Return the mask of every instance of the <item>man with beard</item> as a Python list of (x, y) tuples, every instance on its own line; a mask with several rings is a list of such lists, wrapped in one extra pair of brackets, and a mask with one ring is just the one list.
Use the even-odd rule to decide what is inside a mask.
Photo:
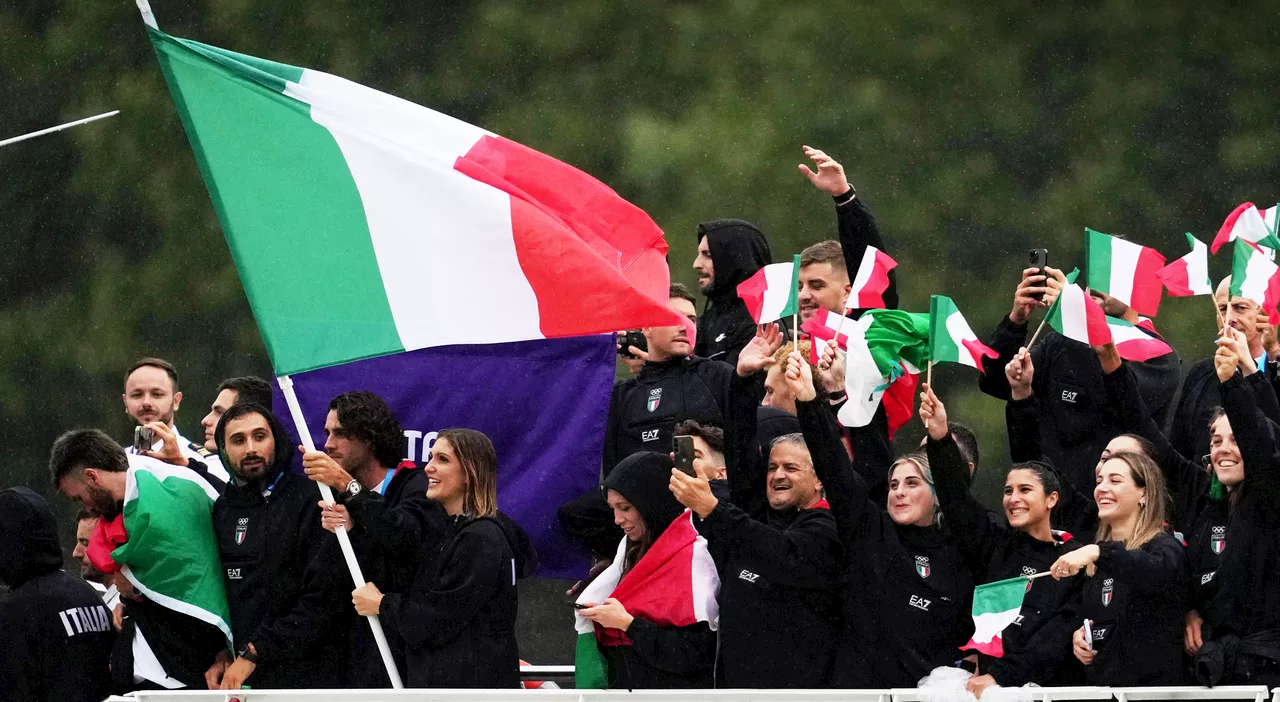
[[(219, 481), (225, 483), (228, 476), (218, 457), (183, 436), (174, 423), (183, 395), (179, 389), (178, 374), (174, 365), (162, 359), (147, 357), (136, 361), (126, 370), (122, 398), (126, 413), (140, 426), (146, 427), (153, 423), (161, 423), (176, 435), (182, 454), (188, 458), (200, 462), (202, 468)], [(160, 441), (156, 440), (151, 455), (160, 448)], [(129, 441), (127, 451), (132, 454), (136, 452)]]
[[(331, 486), (341, 503), (322, 503), (322, 526), (331, 533), (339, 526), (348, 529), (366, 580), (377, 583), (381, 592), (407, 594), (420, 567), (424, 540), (441, 527), (447, 516), (439, 504), (426, 497), (428, 481), (424, 471), (400, 459), (405, 437), (400, 423), (383, 400), (370, 391), (342, 393), (331, 401), (325, 423), (326, 440), (324, 450), (304, 453), (303, 466), (309, 479)], [(356, 625), (352, 639), (352, 686), (359, 688), (385, 688), (391, 685), (368, 626)], [(404, 637), (388, 636), (393, 655), (402, 672), (405, 668)]]
[(230, 407), (239, 402), (255, 403), (263, 407), (270, 407), (272, 403), (272, 386), (264, 379), (253, 376), (227, 378), (219, 385), (217, 394), (207, 414), (201, 421), (204, 432), (203, 450), (216, 457), (217, 447), (214, 437), (214, 430), (222, 414)]
[(692, 267), (696, 273), (700, 290), (708, 300), (698, 321), (693, 354), (736, 366), (738, 353), (755, 336), (755, 322), (737, 292), (737, 286), (771, 262), (771, 252), (765, 234), (751, 223), (735, 219), (726, 219), (701, 223), (697, 227), (697, 255)]
[(351, 621), (348, 593), (351, 583), (335, 537), (323, 530), (317, 490), (305, 476), (289, 472), (294, 449), (279, 420), (268, 410), (256, 404), (238, 403), (225, 411), (215, 429), (215, 440), (233, 478), (213, 507), (213, 519), (225, 580), (236, 652), (223, 650), (211, 659), (205, 678), (210, 688), (237, 690), (245, 683), (255, 688), (344, 688)]
[(91, 537), (100, 520), (94, 513), (81, 509), (77, 516), (76, 544), (72, 555), (80, 564), (82, 578), (101, 594), (106, 607), (113, 612), (120, 600), (120, 595), (111, 577), (96, 567), (88, 557), (88, 549)]
[[(206, 660), (225, 645), (225, 636), (217, 627), (144, 596), (120, 572), (112, 573), (112, 584), (119, 590), (124, 608), (121, 618), (121, 633), (112, 655), (112, 671), (117, 685), (124, 689), (171, 689), (185, 687), (202, 687)], [(123, 532), (122, 510), (131, 468), (157, 462), (156, 458), (128, 454), (106, 434), (97, 429), (69, 431), (58, 438), (51, 449), (49, 463), (53, 483), (62, 492), (92, 514)], [(177, 435), (160, 422), (151, 422), (162, 442), (158, 454), (171, 464), (183, 466), (196, 464), (181, 453)], [(184, 542), (183, 534), (173, 534), (169, 539), (175, 544)], [(148, 528), (159, 529), (161, 525), (151, 524)]]

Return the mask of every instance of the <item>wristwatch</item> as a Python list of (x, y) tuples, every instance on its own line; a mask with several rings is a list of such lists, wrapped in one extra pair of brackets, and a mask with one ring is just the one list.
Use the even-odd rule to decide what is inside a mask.
[(250, 649), (250, 645), (246, 644), (237, 654), (237, 659), (242, 658), (255, 665), (258, 663), (258, 656)]
[(362, 491), (362, 487), (356, 479), (352, 479), (348, 484), (345, 491), (341, 494), (344, 500), (348, 500), (355, 497)]

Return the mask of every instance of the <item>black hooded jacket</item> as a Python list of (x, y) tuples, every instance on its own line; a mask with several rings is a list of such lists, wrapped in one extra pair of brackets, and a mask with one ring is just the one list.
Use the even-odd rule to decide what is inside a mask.
[(843, 688), (913, 687), (936, 667), (952, 665), (962, 655), (957, 648), (967, 642), (973, 631), (970, 609), (973, 581), (969, 566), (941, 528), (896, 524), (879, 504), (870, 501), (871, 486), (861, 473), (877, 473), (881, 470), (855, 470), (839, 437), (837, 422), (825, 399), (797, 403), (798, 415), (818, 476), (824, 486), (848, 560), (845, 576), (844, 624), (838, 640), (833, 671), (833, 686)]
[[(716, 635), (705, 621), (685, 627), (666, 627), (636, 616), (626, 633), (632, 645), (600, 646), (607, 663), (610, 689), (700, 689), (712, 687), (716, 642)], [(645, 523), (650, 544), (685, 510), (670, 492), (669, 485), (673, 463), (668, 456), (644, 451), (625, 458), (605, 480), (604, 489), (617, 491), (638, 511)]]
[(531, 575), (536, 567), (536, 555), (525, 532), (504, 514), (489, 518), (450, 517), (430, 535), (421, 566), (407, 594), (385, 593), (379, 612), (391, 635), (405, 642), (407, 666), (403, 676), (408, 687), (435, 688), (519, 688), (519, 660), (515, 631), (518, 600), (517, 579)]
[(705, 222), (698, 225), (696, 232), (697, 242), (706, 237), (713, 265), (713, 283), (705, 292), (707, 303), (698, 321), (694, 355), (724, 362), (736, 367), (739, 353), (755, 335), (755, 323), (742, 300), (738, 297), (737, 286), (749, 278), (764, 266), (772, 262), (772, 256), (766, 236), (755, 226), (742, 220), (726, 219)]
[(110, 693), (111, 674), (108, 666), (114, 634), (110, 615), (100, 595), (87, 583), (61, 571), (62, 557), (54, 515), (45, 500), (27, 487), (14, 487), (0, 492), (0, 547), (0, 580), (10, 590), (0, 601), (0, 699), (97, 702)]
[[(242, 485), (234, 478), (214, 505), (213, 520), (224, 570), (233, 635), (238, 648), (253, 643), (259, 662), (245, 683), (257, 689), (333, 688), (346, 686), (349, 638), (355, 615), (350, 603), (351, 580), (335, 536), (322, 528), (317, 486), (305, 476), (288, 472), (293, 456), (293, 442), (273, 413), (262, 409), (275, 439), (274, 467), (279, 471), (261, 482)], [(220, 451), (225, 455), (223, 425), (216, 432)]]

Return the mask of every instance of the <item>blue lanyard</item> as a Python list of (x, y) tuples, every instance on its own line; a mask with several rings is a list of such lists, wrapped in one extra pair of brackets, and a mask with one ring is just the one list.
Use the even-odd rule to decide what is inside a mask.
[(385, 496), (387, 488), (393, 479), (399, 468), (387, 471), (384, 479), (376, 491), (379, 494)]
[(281, 471), (266, 489), (264, 489), (262, 494), (264, 498), (269, 498), (277, 484), (284, 475), (284, 471)]

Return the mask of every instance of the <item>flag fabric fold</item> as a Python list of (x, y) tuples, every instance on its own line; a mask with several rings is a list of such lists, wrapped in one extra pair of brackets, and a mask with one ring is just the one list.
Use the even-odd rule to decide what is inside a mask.
[(1128, 361), (1143, 362), (1173, 352), (1172, 347), (1161, 339), (1146, 332), (1140, 327), (1121, 319), (1107, 316), (1107, 323), (1112, 339), (1121, 358)]
[(972, 607), (972, 614), (974, 622), (974, 632), (970, 641), (960, 648), (974, 650), (992, 657), (1002, 657), (1004, 652), (1002, 631), (1016, 620), (1019, 614), (1029, 582), (1026, 577), (1019, 576), (1014, 578), (998, 581), (977, 586), (974, 591)]
[(1213, 288), (1208, 269), (1208, 247), (1187, 231), (1186, 237), (1192, 251), (1160, 269), (1156, 274), (1170, 295), (1175, 297), (1213, 294)]
[(1143, 315), (1153, 316), (1157, 314), (1163, 288), (1162, 282), (1157, 274), (1165, 266), (1165, 257), (1154, 249), (1086, 228), (1086, 254), (1089, 288), (1114, 297)]
[(877, 409), (884, 404), (891, 439), (895, 431), (909, 421), (913, 415), (915, 393), (920, 367), (927, 364), (929, 356), (929, 315), (880, 309), (867, 312), (857, 322), (851, 321), (844, 326), (848, 331), (845, 375), (847, 399), (837, 414), (840, 424), (847, 427), (861, 427), (871, 423)]
[(895, 260), (875, 247), (867, 246), (857, 272), (851, 284), (851, 290), (845, 305), (845, 309), (882, 309), (886, 307), (883, 296), (889, 285), (888, 273), (898, 265)]
[(1240, 296), (1252, 300), (1261, 306), (1271, 319), (1277, 319), (1276, 309), (1280, 301), (1280, 278), (1277, 274), (1280, 270), (1257, 246), (1242, 239), (1236, 239), (1233, 254), (1230, 293), (1232, 297)]
[(738, 285), (737, 291), (755, 322), (761, 324), (772, 322), (794, 314), (798, 311), (799, 266), (799, 255), (795, 255), (792, 262), (765, 265), (749, 278)]
[[(577, 604), (600, 603), (611, 597), (617, 599), (631, 616), (644, 618), (661, 626), (680, 627), (706, 621), (713, 632), (718, 629), (718, 605), (719, 577), (705, 540), (693, 524), (693, 512), (686, 510), (663, 532), (627, 574), (622, 574), (628, 543), (626, 539), (621, 542), (612, 563), (586, 587), (576, 600)], [(625, 646), (631, 644), (625, 633), (615, 629), (604, 629), (575, 611), (575, 626), (578, 636), (575, 652), (575, 686), (580, 689), (604, 689), (608, 681), (607, 666), (598, 646)]]
[(1112, 340), (1105, 312), (1075, 281), (1078, 275), (1078, 270), (1074, 270), (1067, 278), (1067, 284), (1055, 300), (1045, 318), (1045, 322), (1064, 336), (1089, 345), (1103, 345)]
[[(645, 213), (585, 173), (528, 148), (451, 117), (329, 74), (252, 57), (169, 35), (149, 27), (149, 34), (210, 194), (276, 373), (282, 375), (408, 350), (445, 345), (495, 343), (611, 332), (622, 329), (680, 323), (667, 306), (668, 276), (662, 232)], [(475, 270), (484, 270), (485, 285), (474, 284)], [(466, 304), (458, 304), (459, 291), (466, 290)]]
[(933, 295), (931, 299), (930, 312), (929, 357), (932, 363), (947, 362), (970, 366), (984, 372), (981, 358), (986, 357), (997, 358), (998, 354), (979, 340), (952, 300), (947, 296)]
[(1228, 216), (1221, 227), (1210, 247), (1211, 253), (1216, 254), (1223, 245), (1238, 239), (1273, 249), (1280, 249), (1280, 241), (1264, 219), (1263, 215), (1253, 203), (1245, 202), (1235, 208)]
[(834, 344), (842, 351), (847, 351), (848, 345), (848, 334), (845, 329), (855, 322), (839, 314), (833, 313), (823, 308), (819, 308), (810, 318), (801, 324), (801, 331), (808, 334), (811, 340), (809, 361), (813, 364), (817, 364), (829, 345)]

